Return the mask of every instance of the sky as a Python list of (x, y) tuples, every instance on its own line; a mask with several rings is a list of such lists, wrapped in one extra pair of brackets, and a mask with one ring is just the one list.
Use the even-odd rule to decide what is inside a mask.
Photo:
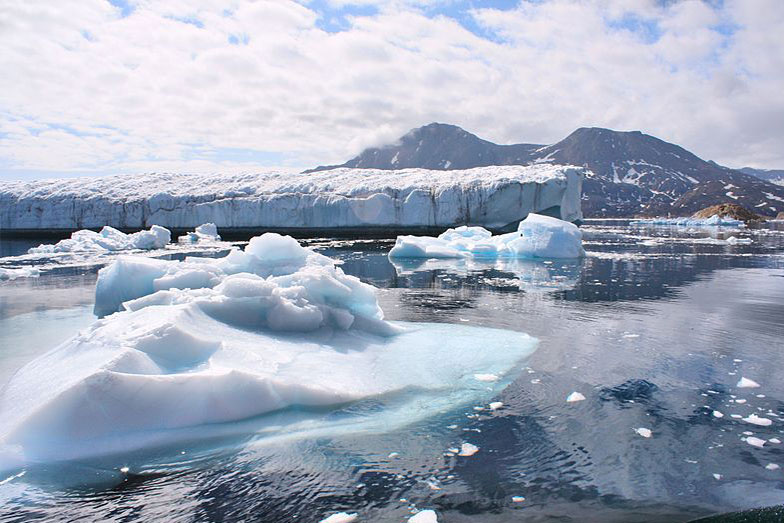
[(260, 172), (274, 168), (297, 169), (346, 161), (366, 147), (390, 143), (409, 130), (434, 121), (452, 123), (496, 143), (555, 143), (580, 126), (642, 131), (687, 148), (699, 156), (731, 167), (784, 168), (784, 1), (778, 0), (309, 0), (0, 0), (0, 180), (144, 172)]

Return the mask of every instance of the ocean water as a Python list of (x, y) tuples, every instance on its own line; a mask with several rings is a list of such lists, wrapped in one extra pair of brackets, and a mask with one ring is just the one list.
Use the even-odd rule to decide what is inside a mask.
[[(409, 422), (390, 423), (388, 430), (364, 430), (360, 427), (293, 438), (268, 439), (252, 433), (97, 460), (36, 465), (0, 476), (0, 521), (318, 521), (336, 512), (358, 513), (360, 521), (401, 522), (420, 509), (436, 509), (440, 521), (683, 521), (784, 504), (784, 442), (784, 400), (784, 227), (775, 225), (761, 230), (691, 229), (631, 225), (620, 220), (584, 224), (585, 260), (577, 261), (468, 262), (451, 260), (390, 262), (386, 255), (394, 240), (309, 238), (303, 241), (321, 252), (342, 261), (344, 271), (378, 287), (379, 301), (388, 319), (510, 329), (536, 336), (541, 342), (517, 378), (491, 399), (504, 405), (492, 411), (485, 405), (464, 405)], [(92, 323), (93, 288), (98, 267), (111, 259), (49, 260), (42, 276), (0, 282), (0, 388), (17, 369)], [(0, 240), (0, 267), (33, 263), (19, 257), (34, 240)], [(481, 449), (471, 457), (454, 456), (449, 450), (469, 441)], [(755, 516), (757, 521), (780, 521), (781, 513), (775, 508)], [(758, 426), (744, 421), (752, 413), (772, 420), (771, 426)], [(760, 383), (760, 388), (737, 388), (742, 376)], [(747, 443), (749, 436), (767, 441), (761, 449)], [(585, 401), (566, 402), (571, 392), (581, 392)], [(726, 242), (729, 237), (752, 240), (750, 244)], [(218, 256), (226, 250), (212, 249), (205, 254)], [(340, 426), (341, 412), (332, 415)]]

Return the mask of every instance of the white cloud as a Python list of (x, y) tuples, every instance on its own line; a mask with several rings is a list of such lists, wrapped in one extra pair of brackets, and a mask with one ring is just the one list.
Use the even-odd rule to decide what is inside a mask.
[(286, 1), (171, 1), (137, 0), (129, 17), (103, 0), (64, 0), (60, 2), (0, 0), (0, 103), (0, 165), (8, 169), (115, 172), (131, 169), (214, 170), (250, 167), (254, 164), (221, 154), (226, 149), (281, 153), (283, 163), (302, 167), (345, 160), (364, 147), (390, 141), (411, 128), (434, 121), (452, 122), (493, 141), (552, 143), (580, 126), (638, 129), (680, 144), (700, 155), (729, 165), (784, 166), (784, 45), (779, 32), (784, 23), (784, 4), (776, 0), (727, 0), (719, 10), (697, 0), (661, 6), (659, 2), (619, 0), (524, 2), (514, 11), (478, 9), (470, 13), (494, 41), (481, 38), (447, 16), (429, 17), (415, 7), (426, 2), (388, 1), (375, 15), (350, 17), (348, 30), (335, 34), (324, 31), (312, 4)]

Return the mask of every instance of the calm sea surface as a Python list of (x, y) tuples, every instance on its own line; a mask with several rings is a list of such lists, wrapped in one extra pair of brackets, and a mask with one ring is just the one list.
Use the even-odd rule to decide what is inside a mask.
[[(525, 332), (541, 340), (537, 351), (526, 361), (519, 377), (493, 400), (504, 404), (496, 410), (466, 405), (371, 433), (348, 430), (311, 437), (267, 441), (259, 434), (169, 448), (152, 453), (36, 466), (0, 475), (0, 521), (318, 521), (340, 510), (359, 514), (359, 521), (402, 522), (418, 509), (434, 508), (442, 522), (485, 521), (684, 521), (746, 509), (784, 505), (784, 442), (784, 402), (784, 224), (749, 231), (638, 226), (609, 221), (583, 225), (587, 258), (581, 261), (510, 262), (420, 261), (392, 264), (386, 255), (394, 240), (306, 239), (305, 243), (342, 262), (344, 271), (378, 287), (379, 300), (388, 319), (492, 327)], [(93, 288), (101, 261), (52, 259), (40, 277), (0, 281), (0, 388), (17, 369), (92, 323)], [(17, 257), (40, 240), (0, 240), (0, 267), (19, 267), (33, 262)], [(467, 440), (481, 449), (469, 458), (445, 454)], [(773, 420), (771, 426), (758, 426), (742, 420), (753, 414)], [(741, 376), (759, 382), (760, 388), (737, 388)], [(773, 509), (754, 521), (780, 521), (782, 516)], [(767, 441), (761, 449), (747, 443), (749, 435)], [(575, 403), (565, 402), (573, 390), (587, 398)], [(727, 243), (730, 236), (752, 243)]]

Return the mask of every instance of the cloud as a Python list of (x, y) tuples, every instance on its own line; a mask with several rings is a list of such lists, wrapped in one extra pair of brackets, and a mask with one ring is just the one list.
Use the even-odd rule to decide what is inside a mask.
[[(682, 145), (700, 155), (732, 166), (784, 167), (784, 45), (778, 31), (784, 24), (784, 4), (776, 0), (726, 0), (717, 6), (696, 0), (671, 3), (619, 0), (522, 2), (513, 9), (474, 9), (468, 2), (387, 1), (364, 10), (365, 2), (333, 1), (131, 1), (125, 10), (104, 0), (65, 0), (57, 2), (3, 0), (0, 19), (0, 89), (0, 175), (25, 171), (114, 173), (130, 170), (253, 170), (274, 164), (296, 167), (343, 161), (364, 147), (390, 141), (411, 128), (434, 121), (454, 123), (499, 143), (553, 143), (581, 125), (640, 130)], [(339, 30), (325, 30), (324, 19), (336, 17), (337, 8), (345, 19)], [(247, 160), (224, 154), (225, 150), (248, 151)]]

